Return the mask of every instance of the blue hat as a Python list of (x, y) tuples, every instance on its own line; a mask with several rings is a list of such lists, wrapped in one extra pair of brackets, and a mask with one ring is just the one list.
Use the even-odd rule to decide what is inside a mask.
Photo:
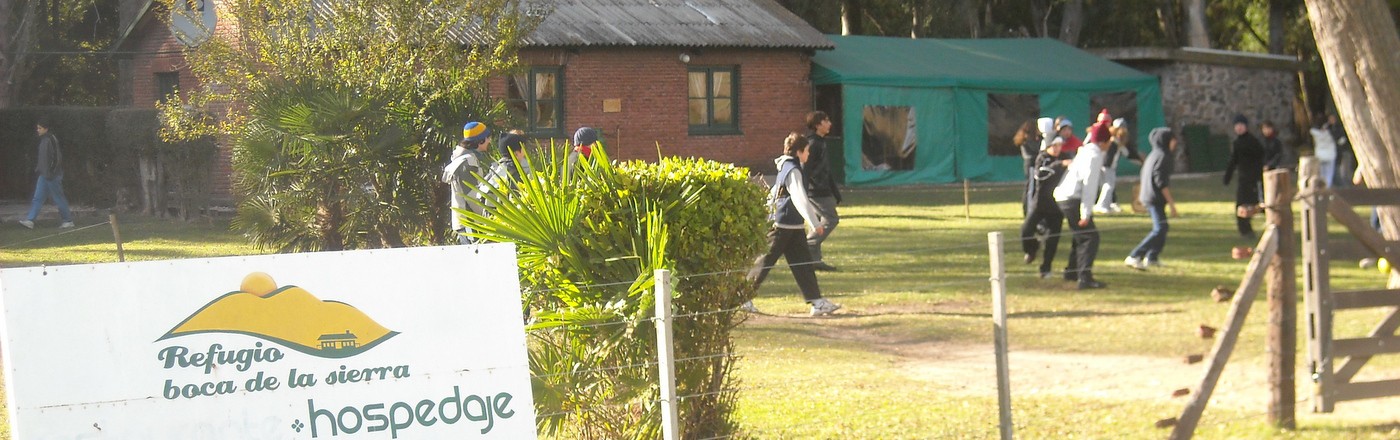
[(484, 124), (474, 121), (464, 124), (463, 131), (463, 140), (467, 142), (479, 142), (487, 138), (491, 133), (489, 128)]
[(598, 141), (598, 134), (596, 129), (589, 127), (581, 127), (573, 134), (573, 145), (578, 146), (583, 146), (590, 145)]

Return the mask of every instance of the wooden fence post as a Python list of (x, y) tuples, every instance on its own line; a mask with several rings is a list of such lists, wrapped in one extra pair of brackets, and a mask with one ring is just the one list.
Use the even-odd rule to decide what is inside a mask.
[(1301, 205), (1303, 245), (1302, 252), (1304, 302), (1308, 339), (1309, 369), (1313, 385), (1313, 412), (1328, 413), (1333, 411), (1335, 403), (1329, 394), (1334, 391), (1333, 381), (1334, 369), (1331, 351), (1332, 331), (1332, 308), (1330, 295), (1329, 258), (1325, 253), (1327, 247), (1328, 197), (1315, 192), (1326, 188), (1320, 177), (1320, 164), (1315, 157), (1301, 157), (1299, 184), (1302, 192), (1307, 193)]
[(654, 271), (655, 293), (655, 323), (657, 331), (657, 347), (661, 412), (662, 418), (662, 432), (664, 440), (677, 440), (681, 438), (678, 416), (678, 403), (673, 341), (673, 328), (671, 304), (671, 271), (662, 269)]
[(114, 236), (118, 258), (119, 262), (124, 262), (124, 252), (122, 239), (120, 235), (119, 226), (117, 216), (113, 213), (109, 213), (109, 220)]
[(1295, 376), (1297, 327), (1297, 293), (1295, 259), (1295, 243), (1292, 207), (1295, 192), (1290, 170), (1282, 169), (1265, 173), (1266, 224), (1274, 226), (1277, 240), (1275, 256), (1269, 264), (1266, 277), (1268, 281), (1267, 299), (1270, 313), (1267, 341), (1270, 368), (1269, 379), (1271, 390), (1269, 405), (1269, 421), (1273, 426), (1289, 430), (1296, 429), (1296, 380)]
[(993, 298), (994, 344), (999, 405), (1001, 440), (1012, 440), (1013, 431), (1009, 383), (1008, 340), (1007, 328), (1005, 268), (1004, 261), (1003, 238), (1001, 232), (990, 232), (988, 236), (992, 292)]

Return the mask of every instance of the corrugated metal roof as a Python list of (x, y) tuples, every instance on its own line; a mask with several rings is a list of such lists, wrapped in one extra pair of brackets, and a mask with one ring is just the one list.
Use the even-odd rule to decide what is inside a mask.
[(734, 47), (769, 48), (831, 49), (835, 46), (824, 35), (801, 19), (772, 0), (554, 0), (546, 8), (548, 13), (535, 31), (524, 39), (523, 45), (537, 47), (626, 46)]

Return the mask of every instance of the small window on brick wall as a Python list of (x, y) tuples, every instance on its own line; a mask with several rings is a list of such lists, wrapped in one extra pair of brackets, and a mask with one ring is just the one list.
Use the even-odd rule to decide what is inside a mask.
[(563, 80), (563, 72), (561, 67), (532, 67), (525, 73), (513, 75), (508, 78), (507, 96), (508, 104), (517, 115), (521, 115), (527, 124), (525, 128), (529, 135), (544, 137), (564, 137)]
[(739, 92), (737, 67), (691, 67), (688, 72), (688, 109), (689, 133), (693, 135), (718, 134), (739, 134)]
[(155, 74), (157, 90), (157, 98), (159, 103), (164, 104), (178, 93), (180, 87), (179, 72), (159, 72)]

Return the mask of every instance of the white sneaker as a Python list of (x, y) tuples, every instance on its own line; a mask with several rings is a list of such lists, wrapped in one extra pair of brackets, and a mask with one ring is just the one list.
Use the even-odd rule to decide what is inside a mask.
[(21, 220), (17, 222), (23, 226), (27, 228), (32, 229), (34, 228), (34, 222), (30, 220)]
[(752, 301), (747, 301), (738, 308), (742, 311), (750, 313), (758, 313), (759, 311), (753, 303)]
[(74, 223), (70, 221), (71, 222), (64, 222), (60, 224), (59, 228), (62, 229), (74, 228), (75, 224)]
[(1105, 214), (1109, 214), (1110, 213), (1109, 209), (1104, 207), (1098, 206), (1097, 205), (1092, 208), (1093, 213)]
[(817, 316), (828, 315), (841, 308), (841, 305), (833, 303), (824, 298), (820, 298), (811, 302), (811, 307), (810, 316)]
[(1138, 270), (1146, 270), (1148, 267), (1148, 263), (1144, 260), (1137, 257), (1129, 256), (1124, 259), (1125, 266)]
[(1111, 203), (1108, 208), (1108, 211), (1113, 214), (1117, 214), (1122, 212), (1122, 210), (1119, 204), (1115, 203)]

